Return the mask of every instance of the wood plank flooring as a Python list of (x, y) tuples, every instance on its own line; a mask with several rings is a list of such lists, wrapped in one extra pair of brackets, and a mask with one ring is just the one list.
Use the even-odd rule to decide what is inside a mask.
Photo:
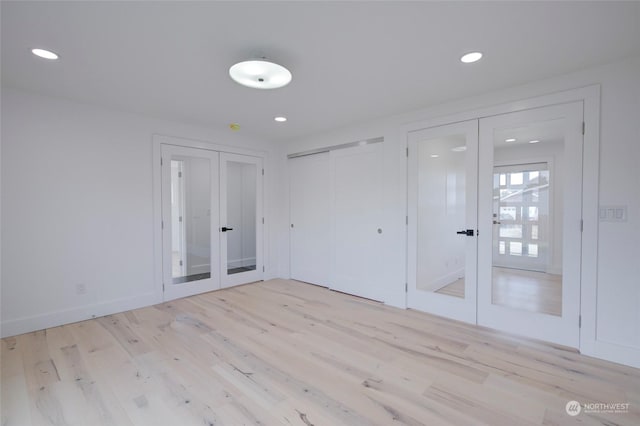
[[(406, 311), (294, 281), (273, 280), (200, 295), (106, 317), (2, 339), (1, 407), (2, 425), (151, 425), (155, 426), (210, 425), (542, 425), (640, 425), (640, 370), (582, 356), (571, 350), (511, 336), (410, 310)], [(570, 399), (585, 403), (629, 402), (629, 412), (620, 414), (594, 413), (570, 417), (564, 409)]]

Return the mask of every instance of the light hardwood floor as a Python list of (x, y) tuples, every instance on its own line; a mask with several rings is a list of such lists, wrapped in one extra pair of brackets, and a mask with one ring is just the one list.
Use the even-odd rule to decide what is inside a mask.
[[(19, 336), (2, 340), (2, 425), (168, 425), (384, 425), (397, 424), (420, 425), (554, 425), (577, 424), (640, 425), (640, 370), (585, 357), (566, 349), (503, 334), (410, 310), (406, 311), (294, 281), (274, 280), (205, 294), (150, 307)], [(569, 400), (584, 402), (629, 402), (631, 410), (625, 414), (582, 414), (570, 418), (564, 408)]]

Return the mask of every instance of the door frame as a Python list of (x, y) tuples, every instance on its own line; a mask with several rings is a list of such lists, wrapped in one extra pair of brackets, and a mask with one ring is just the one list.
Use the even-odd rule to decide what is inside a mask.
[[(485, 105), (492, 102), (492, 106), (484, 106), (477, 102), (470, 109), (462, 111), (460, 103), (452, 103), (427, 110), (423, 114), (431, 118), (423, 119), (407, 119), (406, 123), (400, 127), (400, 134), (405, 136), (404, 150), (408, 148), (408, 136), (410, 132), (437, 126), (513, 112), (571, 102), (580, 101), (584, 102), (583, 119), (585, 126), (585, 132), (583, 136), (583, 195), (582, 199), (583, 225), (582, 261), (581, 272), (582, 277), (580, 303), (581, 310), (580, 351), (585, 354), (630, 364), (636, 356), (633, 349), (598, 341), (596, 333), (597, 291), (598, 226), (600, 131), (600, 110), (601, 88), (600, 83), (541, 95), (535, 94), (535, 89), (507, 98), (503, 95), (496, 96), (493, 100), (486, 100)], [(405, 158), (403, 167), (408, 184), (408, 163)], [(410, 237), (407, 232), (405, 242)]]
[[(240, 148), (199, 140), (159, 134), (153, 134), (151, 139), (152, 151), (152, 176), (153, 198), (152, 204), (153, 224), (153, 269), (154, 273), (153, 284), (154, 303), (161, 303), (165, 301), (165, 296), (163, 288), (162, 227), (162, 188), (161, 184), (162, 174), (161, 162), (162, 158), (161, 148), (163, 144), (202, 149), (213, 151), (251, 156), (261, 158), (263, 162), (263, 168), (267, 168), (267, 151)], [(262, 246), (263, 259), (268, 259), (268, 251), (264, 236), (268, 228), (269, 219), (265, 217), (265, 225), (261, 226), (262, 238)], [(262, 180), (262, 187), (257, 189), (263, 194), (265, 189), (268, 185), (269, 173), (265, 173)], [(268, 198), (263, 195), (262, 212), (268, 211)]]

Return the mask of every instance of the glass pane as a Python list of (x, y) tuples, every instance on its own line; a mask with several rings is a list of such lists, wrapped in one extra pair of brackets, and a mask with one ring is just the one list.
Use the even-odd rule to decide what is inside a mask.
[(211, 178), (210, 173), (211, 167), (210, 160), (205, 158), (174, 156), (171, 161), (171, 229), (172, 251), (172, 283), (177, 284), (211, 278)]
[(227, 271), (228, 275), (249, 271), (256, 270), (256, 262), (257, 244), (256, 240), (257, 188), (257, 168), (256, 164), (228, 161), (226, 169), (227, 177), (227, 222), (225, 226), (232, 229), (226, 232), (227, 246)]
[(466, 138), (463, 133), (440, 138), (421, 141), (418, 144), (418, 199), (417, 290), (433, 292), (448, 296), (465, 298), (465, 262), (466, 238), (455, 233), (466, 228), (466, 150), (459, 147), (466, 147)]
[[(494, 216), (493, 237), (494, 245), (492, 271), (492, 304), (560, 316), (562, 312), (562, 188), (553, 186), (556, 173), (558, 182), (562, 181), (562, 166), (564, 147), (565, 123), (563, 119), (537, 123), (517, 128), (494, 129), (494, 161), (501, 166), (494, 166)], [(550, 170), (550, 162), (534, 163), (531, 159), (554, 158), (555, 169)], [(552, 204), (549, 196), (553, 187), (554, 199)], [(507, 144), (503, 141), (512, 138), (518, 140)], [(541, 142), (532, 145), (527, 142), (535, 139)]]
[(504, 224), (500, 226), (500, 231), (499, 235), (500, 237), (511, 238), (522, 238), (522, 225), (504, 225)]

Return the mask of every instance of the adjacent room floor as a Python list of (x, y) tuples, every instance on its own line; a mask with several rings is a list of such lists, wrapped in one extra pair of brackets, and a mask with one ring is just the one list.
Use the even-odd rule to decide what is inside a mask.
[[(232, 425), (251, 424), (320, 425), (419, 424), (442, 425), (491, 425), (640, 424), (640, 370), (586, 357), (568, 349), (515, 337), (410, 310), (402, 310), (291, 280), (273, 280), (200, 295), (137, 310), (9, 338), (2, 339), (2, 425)], [(568, 415), (564, 409), (571, 399), (584, 403), (630, 403), (629, 413)]]

